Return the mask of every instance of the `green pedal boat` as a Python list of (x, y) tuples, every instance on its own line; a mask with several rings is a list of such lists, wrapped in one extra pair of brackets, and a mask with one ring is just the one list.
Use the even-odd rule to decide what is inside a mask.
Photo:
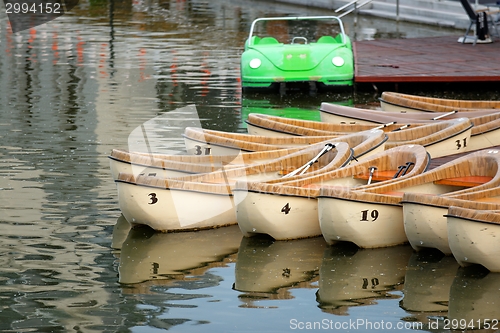
[(348, 87), (353, 85), (354, 73), (354, 63), (351, 39), (346, 35), (341, 19), (335, 16), (313, 16), (309, 17), (281, 17), (259, 18), (253, 21), (248, 38), (245, 43), (245, 47), (241, 57), (241, 78), (242, 88), (269, 88), (276, 84), (282, 83), (307, 82), (330, 87), (335, 86)]

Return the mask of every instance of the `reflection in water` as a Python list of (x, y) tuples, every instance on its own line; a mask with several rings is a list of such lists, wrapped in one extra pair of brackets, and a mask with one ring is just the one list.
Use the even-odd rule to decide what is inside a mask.
[(121, 249), (125, 240), (126, 240), (131, 229), (131, 224), (126, 220), (122, 214), (120, 214), (113, 228), (112, 238), (111, 243), (111, 248), (119, 250)]
[(404, 297), (400, 304), (402, 308), (408, 311), (417, 313), (422, 312), (435, 312), (440, 313), (448, 310), (448, 304), (450, 289), (452, 283), (459, 265), (452, 256), (444, 256), (442, 253), (434, 251), (420, 253), (413, 253), (410, 259), (405, 277), (404, 289)]
[[(185, 153), (186, 149), (184, 144), (184, 140), (182, 136), (186, 127), (202, 127), (200, 123), (200, 117), (197, 110), (196, 105), (187, 105), (187, 106), (170, 111), (148, 120), (139, 126), (132, 130), (128, 138), (128, 150), (146, 153), (179, 154)], [(144, 168), (134, 165), (132, 168), (135, 176), (143, 172)]]
[[(279, 256), (291, 261), (270, 261), (279, 264), (261, 283), (265, 290), (240, 292), (230, 288), (241, 283), (239, 272), (235, 281), (236, 250), (244, 243), (239, 236), (229, 237), (233, 243), (213, 243), (221, 230), (201, 233), (178, 244), (187, 234), (155, 234), (146, 239), (120, 218), (115, 185), (111, 179), (107, 157), (113, 148), (131, 149), (128, 138), (135, 128), (158, 116), (189, 122), (185, 114), (174, 114), (173, 110), (195, 104), (202, 127), (226, 131), (243, 131), (243, 116), (255, 106), (261, 112), (315, 112), (322, 101), (377, 105), (376, 96), (359, 94), (344, 96), (330, 92), (314, 96), (295, 94), (280, 96), (266, 94), (242, 95), (239, 82), (239, 55), (253, 19), (267, 14), (274, 16), (289, 14), (322, 14), (323, 10), (263, 3), (222, 0), (112, 1), (82, 0), (68, 13), (52, 22), (13, 34), (4, 11), (0, 10), (0, 221), (3, 230), (0, 236), (0, 331), (104, 332), (147, 331), (174, 328), (185, 332), (242, 330), (255, 325), (274, 332), (289, 331), (288, 319), (306, 314), (317, 321), (329, 313), (318, 308), (313, 292), (319, 264), (325, 250), (320, 238), (295, 244), (320, 243), (304, 252), (298, 246)], [(242, 302), (253, 292), (260, 298), (271, 298), (282, 293), (287, 296), (273, 302), (274, 309), (241, 307)], [(400, 25), (400, 31), (407, 37), (443, 34), (442, 28)], [(376, 27), (375, 39), (395, 29), (393, 23), (360, 17), (358, 26)], [(177, 150), (181, 126), (160, 129), (166, 134), (159, 148)], [(319, 293), (322, 308), (328, 307), (328, 301), (344, 304), (345, 295), (327, 297), (329, 289), (324, 279), (332, 271), (319, 271), (323, 275)], [(181, 262), (174, 256), (165, 262), (158, 257), (190, 245), (182, 254), (194, 253)], [(386, 282), (379, 278), (379, 285), (400, 284), (399, 276)], [(269, 244), (258, 248), (264, 253), (284, 244)], [(124, 277), (135, 284), (118, 283)], [(242, 246), (240, 271), (245, 260)], [(332, 259), (325, 255), (323, 265)], [(213, 249), (204, 253), (194, 249)], [(147, 268), (129, 269), (130, 265)], [(396, 259), (392, 266), (401, 267)], [(152, 262), (145, 256), (156, 257)], [(247, 271), (253, 266), (246, 262)], [(359, 296), (371, 298), (369, 293)], [(366, 281), (371, 284), (372, 275)]]
[(119, 282), (125, 284), (132, 284), (150, 280), (169, 279), (173, 276), (181, 276), (187, 271), (205, 266), (210, 263), (222, 261), (227, 256), (237, 252), (242, 236), (238, 226), (231, 226), (222, 228), (190, 232), (168, 233), (156, 233), (152, 229), (139, 227), (131, 229), (121, 248), (119, 271)]
[(388, 298), (392, 296), (387, 292), (401, 288), (404, 281), (405, 269), (412, 252), (410, 246), (402, 246), (374, 249), (360, 249), (352, 244), (340, 244), (325, 250), (320, 271), (319, 289), (317, 293), (317, 300), (320, 306), (324, 311), (336, 314), (347, 314), (348, 308), (352, 306), (376, 304), (375, 300), (383, 298)]
[(475, 265), (465, 268), (459, 268), (451, 286), (450, 293), (448, 317), (450, 321), (450, 328), (461, 330), (468, 329), (489, 329), (486, 331), (498, 331), (500, 327), (500, 274), (496, 273), (491, 273), (481, 266)]
[(285, 241), (276, 241), (267, 237), (244, 237), (240, 245), (235, 270), (235, 281), (233, 289), (246, 293), (239, 298), (246, 303), (245, 307), (254, 307), (251, 301), (259, 298), (266, 299), (272, 294), (271, 299), (288, 299), (292, 298), (287, 288), (292, 286), (296, 287), (307, 288), (309, 284), (307, 282), (317, 276), (323, 252), (327, 246), (323, 238), (319, 237), (308, 239)]

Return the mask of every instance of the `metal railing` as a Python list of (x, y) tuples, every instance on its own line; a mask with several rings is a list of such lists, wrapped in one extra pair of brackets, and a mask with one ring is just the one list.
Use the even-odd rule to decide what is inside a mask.
[[(360, 4), (358, 4), (359, 0), (354, 0), (350, 2), (339, 8), (335, 10), (335, 13), (338, 13), (342, 11), (347, 9), (348, 10), (339, 15), (337, 16), (340, 18), (352, 12), (355, 12), (357, 15), (357, 10), (360, 8), (373, 1), (374, 0), (367, 0), (364, 2)], [(350, 7), (352, 7), (353, 8), (348, 9)]]

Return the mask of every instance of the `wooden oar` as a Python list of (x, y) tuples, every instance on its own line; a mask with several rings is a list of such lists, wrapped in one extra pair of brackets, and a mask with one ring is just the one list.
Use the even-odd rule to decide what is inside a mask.
[(444, 117), (457, 113), (457, 110), (456, 110), (449, 112), (439, 116), (437, 116), (431, 119), (432, 120), (438, 120)]
[(396, 129), (392, 130), (392, 132), (394, 132), (402, 130), (407, 128), (411, 126), (411, 124), (408, 124), (404, 125)]
[(370, 167), (369, 166), (369, 171), (370, 173), (369, 172), (368, 184), (367, 182), (368, 185), (371, 184), (372, 179), (374, 171), (378, 168), (374, 166)]
[(307, 171), (311, 165), (315, 163), (322, 156), (326, 153), (334, 148), (335, 148), (335, 144), (327, 143), (323, 149), (310, 161), (294, 171), (282, 177), (283, 178), (287, 178), (295, 175), (300, 172), (300, 176), (301, 175)]
[(374, 129), (381, 129), (387, 127), (391, 125), (396, 124), (396, 122), (394, 121), (392, 122), (391, 122), (384, 124), (378, 126), (373, 128)]

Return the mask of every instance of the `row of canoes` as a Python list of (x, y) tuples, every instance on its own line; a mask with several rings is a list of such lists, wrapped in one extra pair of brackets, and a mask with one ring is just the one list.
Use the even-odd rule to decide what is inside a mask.
[[(408, 118), (401, 124), (380, 120), (390, 114), (352, 108), (352, 114), (365, 113), (364, 118), (380, 116), (378, 121), (363, 123), (350, 120), (314, 122), (255, 114), (248, 115), (247, 123), (250, 134), (233, 133), (187, 128), (184, 134), (187, 151), (193, 155), (160, 155), (113, 150), (110, 157), (112, 174), (117, 185), (120, 209), (130, 224), (145, 224), (158, 231), (196, 230), (238, 224), (243, 235), (267, 234), (278, 240), (323, 236), (329, 244), (347, 240), (365, 248), (385, 247), (409, 242), (415, 250), (431, 247), (456, 256), (460, 264), (479, 263), (493, 271), (500, 271), (500, 264), (484, 261), (488, 250), (497, 249), (494, 245), (495, 236), (500, 236), (500, 224), (495, 219), (497, 215), (496, 190), (500, 181), (500, 152), (490, 148), (498, 142), (498, 133), (475, 144), (471, 134), (475, 128), (496, 122), (500, 115), (493, 110), (458, 112), (468, 117), (458, 117), (449, 113), (437, 115), (440, 119)], [(477, 151), (428, 171), (430, 159), (464, 152)], [(481, 241), (485, 246), (476, 257), (470, 254), (480, 248), (471, 237), (487, 238), (491, 235), (491, 242)], [(323, 102), (321, 113), (333, 114), (334, 106)], [(462, 232), (469, 225), (478, 232)], [(486, 129), (480, 136), (495, 131)], [(482, 227), (480, 223), (488, 223), (488, 228)]]
[(396, 115), (387, 112), (353, 108), (326, 103), (322, 103), (321, 108), (322, 122), (287, 118), (260, 114), (250, 114), (246, 122), (250, 134), (213, 132), (196, 128), (187, 128), (184, 136), (188, 152), (195, 154), (234, 154), (241, 150), (246, 151), (259, 151), (294, 146), (321, 141), (324, 138), (378, 128), (384, 131), (388, 137), (387, 148), (408, 144), (419, 144), (424, 146), (433, 158), (484, 149), (496, 145), (500, 136), (500, 112), (488, 111), (472, 111), (465, 113), (444, 114), (447, 119), (441, 118), (432, 121), (429, 116), (417, 118), (403, 118), (401, 123), (394, 123), (394, 119), (401, 120), (401, 114)]

